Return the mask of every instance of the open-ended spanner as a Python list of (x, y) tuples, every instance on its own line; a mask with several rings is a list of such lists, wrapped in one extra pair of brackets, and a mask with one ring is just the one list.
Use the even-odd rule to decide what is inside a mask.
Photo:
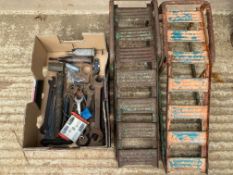
[(76, 110), (79, 115), (81, 114), (81, 104), (84, 99), (84, 96), (83, 96), (79, 98), (77, 97), (75, 97), (76, 106)]

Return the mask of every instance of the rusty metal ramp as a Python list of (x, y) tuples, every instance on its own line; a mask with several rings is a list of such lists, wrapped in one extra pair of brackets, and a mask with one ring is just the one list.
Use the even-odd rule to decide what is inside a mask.
[[(158, 7), (156, 1), (140, 1), (136, 2), (129, 1), (124, 5), (125, 1), (116, 1), (112, 0), (110, 3), (110, 42), (111, 62), (114, 66), (115, 108), (116, 140), (116, 148), (118, 164), (119, 166), (130, 165), (149, 165), (158, 166), (159, 154), (159, 140), (158, 109), (157, 111), (158, 101), (157, 96), (158, 78), (157, 53), (160, 46), (160, 41), (156, 41), (159, 36)], [(140, 3), (140, 7), (134, 7), (136, 3)]]
[[(166, 90), (166, 105), (165, 110), (160, 106), (161, 115), (160, 120), (164, 128), (160, 130), (163, 131), (161, 136), (163, 144), (162, 149), (164, 162), (168, 173), (187, 170), (195, 174), (204, 173), (208, 173), (208, 141), (209, 119), (211, 68), (214, 61), (214, 50), (213, 33), (211, 7), (208, 2), (200, 0), (192, 0), (188, 1), (180, 0), (178, 1), (174, 0), (165, 2), (160, 5), (160, 9), (163, 29), (163, 47), (164, 59), (161, 60), (159, 69), (161, 74), (166, 68), (166, 79), (167, 83)], [(189, 70), (189, 74), (178, 71), (181, 67)], [(196, 148), (194, 155), (188, 150), (191, 146)], [(177, 152), (183, 152), (178, 155)]]

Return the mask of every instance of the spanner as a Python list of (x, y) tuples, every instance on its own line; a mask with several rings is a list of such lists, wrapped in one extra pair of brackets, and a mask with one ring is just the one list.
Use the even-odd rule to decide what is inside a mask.
[(81, 114), (81, 104), (84, 99), (84, 96), (83, 96), (80, 98), (75, 97), (76, 106), (76, 110), (79, 115)]
[(93, 89), (90, 85), (87, 89), (86, 93), (87, 95), (86, 108), (87, 106), (90, 110), (91, 106), (93, 100), (94, 92), (94, 87)]
[(99, 77), (100, 76), (95, 76), (94, 81), (95, 94), (93, 95), (95, 96), (94, 103), (94, 111), (95, 119), (93, 123), (91, 123), (90, 139), (90, 144), (91, 146), (95, 146), (102, 145), (103, 139), (103, 133), (100, 126), (100, 118), (101, 104), (101, 91), (103, 87), (103, 78)]

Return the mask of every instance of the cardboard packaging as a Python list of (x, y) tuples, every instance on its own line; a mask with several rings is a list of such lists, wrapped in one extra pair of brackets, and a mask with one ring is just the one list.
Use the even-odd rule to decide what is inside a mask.
[[(36, 36), (33, 50), (32, 59), (31, 69), (36, 82), (35, 86), (34, 97), (33, 101), (26, 105), (25, 120), (24, 126), (23, 141), (23, 148), (30, 148), (41, 147), (40, 142), (42, 138), (39, 128), (43, 122), (44, 116), (48, 95), (49, 86), (47, 77), (48, 73), (47, 69), (48, 63), (48, 59), (51, 57), (59, 57), (66, 56), (75, 48), (94, 48), (96, 51), (96, 55), (100, 61), (100, 70), (99, 75), (104, 77), (106, 71), (104, 68), (106, 67), (108, 59), (108, 54), (105, 39), (104, 33), (83, 33), (83, 40), (73, 41), (62, 41), (56, 36)], [(108, 103), (108, 99), (104, 99), (104, 103)], [(109, 115), (107, 113), (107, 118)], [(105, 111), (109, 111), (108, 109)]]

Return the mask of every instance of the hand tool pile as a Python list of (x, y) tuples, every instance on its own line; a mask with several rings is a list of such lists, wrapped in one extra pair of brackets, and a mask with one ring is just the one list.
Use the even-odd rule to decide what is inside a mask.
[(107, 84), (107, 77), (99, 75), (100, 69), (100, 61), (95, 54), (95, 49), (85, 49), (77, 48), (72, 51), (70, 55), (63, 57), (53, 58), (49, 58), (48, 67), (48, 82), (49, 86), (48, 97), (44, 117), (44, 121), (40, 129), (43, 136), (41, 143), (44, 146), (66, 145), (75, 144), (78, 146), (110, 146), (110, 138), (108, 112), (108, 106), (107, 101), (108, 97)]

